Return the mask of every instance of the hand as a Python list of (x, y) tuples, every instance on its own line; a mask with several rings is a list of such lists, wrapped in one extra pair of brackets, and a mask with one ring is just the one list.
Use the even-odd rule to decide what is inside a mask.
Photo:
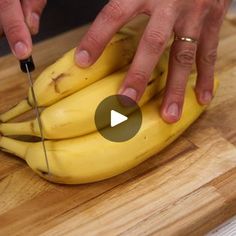
[(32, 49), (32, 45), (31, 34), (37, 34), (39, 29), (40, 16), (46, 4), (46, 0), (0, 0), (0, 37), (4, 32), (12, 51), (18, 59), (24, 59), (28, 57), (31, 53)]
[(140, 99), (146, 87), (151, 74), (166, 46), (169, 39), (174, 31), (175, 36), (193, 38), (197, 43), (175, 40), (171, 46), (167, 83), (165, 93), (161, 109), (161, 115), (166, 122), (171, 123), (178, 121), (181, 116), (185, 90), (187, 79), (195, 62), (197, 66), (198, 76), (196, 86), (196, 94), (200, 104), (207, 104), (211, 101), (213, 89), (214, 66), (217, 54), (217, 48), (219, 37), (219, 31), (227, 8), (229, 4), (229, 0), (111, 0), (104, 8), (97, 17), (78, 47), (76, 52), (75, 59), (80, 67), (85, 67), (89, 66), (95, 62), (101, 54), (106, 45), (112, 37), (125, 23), (133, 18), (138, 14), (143, 13), (147, 14), (151, 16), (149, 22), (143, 35), (129, 71), (121, 87), (119, 93), (128, 96), (137, 102)]

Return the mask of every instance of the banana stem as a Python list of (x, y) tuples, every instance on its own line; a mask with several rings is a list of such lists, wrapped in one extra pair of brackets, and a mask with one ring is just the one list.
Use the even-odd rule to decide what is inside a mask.
[(1, 149), (6, 152), (13, 154), (25, 160), (26, 153), (30, 144), (30, 143), (25, 142), (12, 139), (6, 137), (0, 136), (0, 149)]
[(35, 120), (30, 121), (15, 123), (1, 123), (0, 126), (0, 133), (4, 135), (4, 136), (17, 135), (25, 135), (40, 136), (37, 124), (36, 124)]
[(31, 105), (30, 105), (26, 99), (23, 100), (15, 106), (11, 108), (11, 109), (4, 113), (0, 115), (0, 121), (5, 122), (6, 122), (26, 112), (32, 109)]

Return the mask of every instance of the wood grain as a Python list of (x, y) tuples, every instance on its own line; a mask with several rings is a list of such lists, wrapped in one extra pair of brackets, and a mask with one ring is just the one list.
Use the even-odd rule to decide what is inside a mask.
[[(119, 176), (98, 183), (75, 186), (56, 185), (45, 181), (32, 172), (23, 161), (16, 158), (11, 155), (0, 152), (0, 235), (110, 235), (202, 235), (221, 223), (236, 213), (236, 65), (236, 29), (226, 21), (222, 29), (218, 60), (216, 70), (221, 81), (219, 91), (208, 110), (176, 141), (162, 152), (133, 169)], [(24, 74), (20, 73), (17, 61), (11, 56), (0, 58), (0, 112), (7, 110), (26, 95), (28, 85)], [(85, 26), (38, 44), (34, 48), (34, 55), (37, 66), (35, 77), (48, 65), (70, 48), (74, 47), (87, 27)]]

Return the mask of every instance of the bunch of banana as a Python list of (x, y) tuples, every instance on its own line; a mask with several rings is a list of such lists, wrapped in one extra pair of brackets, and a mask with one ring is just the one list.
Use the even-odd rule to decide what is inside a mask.
[[(43, 71), (34, 84), (34, 88), (39, 106), (43, 108), (40, 115), (44, 136), (48, 139), (45, 143), (50, 169), (50, 174), (47, 173), (47, 166), (41, 142), (26, 142), (6, 137), (12, 135), (19, 135), (40, 136), (38, 122), (34, 120), (16, 123), (3, 123), (24, 113), (34, 107), (32, 95), (29, 91), (27, 98), (8, 111), (0, 115), (0, 149), (13, 154), (25, 160), (34, 171), (44, 178), (57, 183), (75, 184), (93, 182), (108, 178), (121, 173), (137, 165), (164, 148), (179, 136), (190, 124), (196, 120), (206, 107), (198, 104), (194, 91), (195, 75), (191, 76), (187, 86), (182, 118), (179, 122), (171, 125), (164, 122), (160, 116), (159, 109), (163, 96), (163, 89), (166, 83), (168, 59), (168, 53), (164, 54), (153, 73), (140, 103), (142, 114), (142, 125), (137, 135), (125, 142), (113, 142), (105, 139), (96, 129), (94, 119), (95, 111), (100, 102), (110, 95), (116, 94), (124, 78), (134, 54), (141, 34), (147, 20), (142, 20), (121, 30), (111, 41), (97, 62), (89, 68), (85, 69), (79, 68), (74, 62), (74, 49), (67, 53), (63, 57)], [(130, 121), (136, 118), (137, 114), (136, 110), (131, 110), (127, 115)], [(112, 129), (109, 124), (103, 129)], [(217, 85), (215, 81), (215, 90)]]
[[(125, 142), (118, 143), (107, 140), (100, 135), (98, 131), (79, 137), (61, 140), (50, 140), (45, 142), (48, 155), (51, 175), (46, 174), (47, 169), (42, 148), (41, 142), (25, 142), (4, 137), (0, 137), (0, 148), (4, 151), (14, 154), (25, 160), (34, 171), (44, 178), (57, 183), (75, 184), (92, 182), (102, 180), (119, 174), (137, 165), (161, 150), (173, 141), (196, 120), (206, 107), (198, 104), (194, 91), (195, 75), (189, 80), (186, 91), (185, 100), (182, 117), (180, 121), (171, 125), (164, 122), (160, 116), (158, 109), (161, 103), (163, 95), (162, 93), (155, 97), (141, 108), (143, 116), (143, 120), (142, 125), (138, 133), (131, 139)], [(135, 119), (136, 113), (134, 112), (129, 115), (129, 119)], [(215, 90), (217, 86), (215, 81)]]
[[(51, 105), (65, 97), (73, 93), (82, 89), (129, 64), (133, 57), (140, 37), (147, 22), (146, 17), (125, 27), (115, 35), (109, 44), (108, 44), (103, 53), (95, 64), (86, 69), (80, 68), (74, 63), (74, 55), (75, 49), (73, 49), (67, 53), (61, 58), (42, 72), (34, 83), (34, 89), (36, 94), (38, 105), (41, 107), (46, 107)], [(33, 105), (32, 93), (29, 90), (28, 97), (20, 102), (10, 110), (0, 115), (0, 121), (5, 122), (18, 116), (32, 109)]]

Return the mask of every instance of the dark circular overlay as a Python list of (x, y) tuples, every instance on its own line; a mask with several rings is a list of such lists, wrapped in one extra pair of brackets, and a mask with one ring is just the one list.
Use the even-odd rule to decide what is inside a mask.
[[(142, 113), (140, 107), (133, 100), (126, 96), (120, 95), (113, 95), (104, 99), (98, 106), (95, 113), (95, 123), (97, 129), (103, 137), (110, 141), (115, 142), (123, 142), (128, 140), (132, 138), (136, 135), (140, 128), (142, 123)], [(111, 112), (113, 111), (117, 114), (122, 116), (126, 116), (128, 119), (112, 127), (111, 122), (112, 117)]]

